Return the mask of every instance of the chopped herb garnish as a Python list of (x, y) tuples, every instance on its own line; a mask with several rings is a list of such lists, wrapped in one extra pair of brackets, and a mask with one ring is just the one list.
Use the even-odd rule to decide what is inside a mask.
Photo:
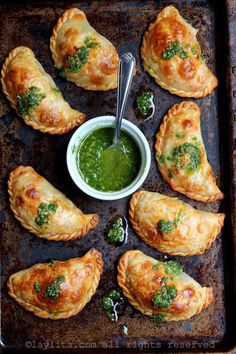
[(109, 320), (113, 321), (117, 321), (118, 318), (117, 313), (116, 307), (120, 305), (123, 301), (123, 299), (120, 292), (118, 290), (114, 289), (112, 289), (102, 297), (101, 302), (101, 306), (105, 312), (105, 313)]
[(99, 44), (95, 42), (93, 38), (91, 37), (86, 37), (84, 43), (85, 47), (88, 48), (95, 48), (99, 47)]
[(50, 216), (53, 212), (54, 214), (58, 207), (58, 205), (54, 203), (46, 204), (48, 203), (41, 203), (38, 208), (37, 212), (37, 216), (35, 219), (36, 225), (37, 223), (40, 227), (41, 226), (48, 223)]
[(175, 164), (178, 168), (183, 168), (187, 170), (188, 172), (192, 172), (196, 170), (200, 165), (201, 161), (200, 154), (200, 149), (196, 146), (190, 143), (186, 142), (184, 144), (174, 148), (172, 152), (172, 159)]
[(160, 163), (164, 163), (168, 161), (171, 161), (171, 158), (168, 156), (164, 154), (162, 154), (159, 158)]
[(201, 55), (201, 59), (207, 64), (209, 61), (209, 57), (207, 53), (206, 52), (202, 52)]
[(158, 324), (159, 324), (165, 321), (166, 316), (167, 315), (163, 314), (159, 313), (161, 314), (157, 314), (152, 317), (152, 321)]
[(60, 76), (64, 78), (66, 77), (66, 69), (63, 67), (62, 67), (58, 70), (59, 76)]
[(61, 283), (65, 282), (66, 278), (64, 275), (60, 275), (62, 276), (58, 276), (48, 287), (45, 292), (45, 296), (48, 297), (56, 299), (58, 299), (60, 294), (59, 291), (59, 287)]
[(34, 86), (32, 86), (25, 92), (23, 92), (17, 95), (17, 110), (19, 114), (23, 117), (27, 116), (28, 115), (29, 111), (35, 109), (46, 96), (44, 93), (41, 93), (40, 89)]
[(163, 220), (159, 220), (158, 224), (158, 228), (159, 232), (167, 234), (171, 233), (172, 231), (175, 226), (175, 225), (174, 221)]
[(166, 60), (170, 60), (171, 59), (176, 55), (178, 55), (181, 59), (185, 59), (189, 56), (188, 55), (187, 51), (184, 50), (183, 45), (182, 47), (177, 39), (176, 41), (172, 41), (170, 42), (168, 47), (161, 53), (162, 58)]
[(40, 286), (38, 281), (35, 281), (33, 286), (35, 291), (38, 292), (40, 292)]
[(124, 241), (124, 234), (122, 218), (120, 217), (118, 217), (114, 219), (114, 220), (108, 231), (107, 236), (108, 242), (115, 244), (120, 243)]
[(174, 135), (178, 138), (184, 138), (186, 135), (185, 134), (177, 133)]
[(120, 301), (121, 299), (121, 295), (119, 291), (115, 289), (112, 289), (108, 294), (109, 297), (114, 301)]
[(169, 178), (173, 178), (173, 173), (169, 171), (168, 176)]
[(177, 294), (177, 290), (175, 286), (172, 286), (164, 285), (162, 288), (155, 293), (152, 300), (152, 304), (154, 307), (161, 308), (169, 308)]
[(182, 218), (183, 216), (183, 212), (181, 211), (183, 210), (179, 211), (177, 215), (174, 219), (175, 220), (162, 220), (164, 219), (159, 220), (157, 224), (157, 228), (160, 233), (163, 233), (168, 234), (172, 232), (172, 231), (178, 224)]
[(55, 91), (57, 93), (63, 94), (62, 93), (59, 87), (55, 86), (54, 88), (53, 86), (53, 91)]
[(55, 263), (55, 261), (53, 260), (49, 260), (47, 264), (48, 264), (49, 267), (52, 267)]
[(87, 62), (89, 55), (89, 49), (84, 47), (81, 47), (76, 50), (75, 54), (68, 56), (65, 61), (67, 65), (66, 70), (70, 72), (75, 73), (79, 72), (82, 66)]
[(158, 263), (154, 265), (152, 266), (154, 267), (152, 267), (154, 271), (158, 270), (159, 268), (159, 264)]
[(102, 297), (101, 301), (101, 305), (104, 310), (110, 310), (114, 304), (113, 305), (113, 301), (110, 297), (106, 296), (103, 296), (105, 297)]
[(164, 262), (164, 266), (165, 270), (166, 273), (171, 275), (176, 276), (182, 273), (183, 271), (183, 267), (180, 262), (173, 260), (169, 260), (171, 261)]
[(167, 278), (166, 277), (162, 277), (161, 282), (162, 284), (166, 284)]
[(76, 73), (80, 71), (83, 65), (88, 61), (90, 50), (99, 47), (99, 44), (95, 42), (93, 38), (91, 37), (86, 37), (84, 42), (84, 46), (82, 46), (76, 49), (75, 53), (72, 55), (68, 55), (66, 59), (65, 60), (65, 67), (60, 68), (59, 71), (59, 75), (63, 77), (64, 77), (66, 76), (66, 72)]
[(197, 53), (196, 49), (193, 47), (191, 47), (191, 53), (194, 55), (198, 54)]
[(153, 95), (151, 91), (146, 91), (148, 92), (142, 92), (142, 94), (138, 96), (137, 95), (136, 101), (137, 107), (139, 111), (140, 114), (144, 116), (147, 116), (152, 106), (152, 102), (151, 101), (153, 97)]
[(186, 59), (188, 56), (187, 52), (182, 48), (180, 49), (178, 54), (181, 59)]

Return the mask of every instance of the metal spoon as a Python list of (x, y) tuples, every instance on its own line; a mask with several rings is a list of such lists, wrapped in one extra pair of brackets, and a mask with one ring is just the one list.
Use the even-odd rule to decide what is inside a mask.
[(128, 95), (130, 90), (131, 84), (135, 71), (135, 66), (136, 62), (135, 59), (131, 53), (126, 53), (121, 56), (119, 61), (118, 76), (117, 99), (117, 104), (115, 124), (115, 131), (114, 135), (113, 144), (105, 150), (104, 149), (103, 153), (112, 148), (113, 149), (120, 150), (124, 153), (122, 146), (120, 142), (120, 132), (123, 115), (126, 106)]

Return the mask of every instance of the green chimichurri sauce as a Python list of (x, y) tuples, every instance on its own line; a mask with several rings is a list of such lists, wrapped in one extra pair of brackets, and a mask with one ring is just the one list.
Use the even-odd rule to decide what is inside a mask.
[(166, 60), (170, 60), (172, 58), (176, 55), (177, 55), (182, 59), (186, 59), (188, 56), (188, 54), (186, 50), (180, 44), (178, 40), (174, 41), (171, 41), (169, 45), (162, 53), (162, 58)]
[(83, 65), (88, 61), (89, 55), (91, 50), (96, 48), (99, 47), (99, 44), (95, 42), (94, 38), (90, 37), (86, 37), (84, 41), (84, 45), (76, 49), (76, 52), (72, 55), (68, 55), (66, 59), (65, 60), (65, 66), (60, 68), (59, 71), (59, 75), (63, 77), (65, 77), (67, 72), (75, 73), (79, 72)]
[(113, 245), (115, 246), (119, 246), (125, 243), (127, 239), (128, 235), (128, 224), (126, 218), (120, 215), (115, 215), (109, 222), (106, 228), (106, 231), (105, 236), (108, 243)]
[(49, 297), (54, 299), (58, 299), (60, 294), (60, 292), (59, 288), (61, 283), (65, 282), (66, 278), (64, 275), (60, 275), (62, 276), (58, 276), (48, 287), (45, 292), (45, 297)]
[(118, 319), (118, 310), (119, 306), (123, 303), (123, 298), (121, 295), (120, 291), (116, 290), (117, 289), (112, 289), (101, 298), (101, 306), (103, 309), (108, 319), (116, 322)]
[(173, 277), (174, 275), (174, 277), (179, 275), (183, 272), (183, 268), (182, 264), (178, 261), (174, 260), (169, 260), (167, 261), (157, 261), (157, 263), (152, 266), (154, 267), (152, 267), (154, 271), (157, 271), (160, 267), (164, 267), (164, 269), (165, 273)]
[(29, 111), (35, 109), (46, 96), (44, 93), (42, 93), (40, 89), (34, 86), (32, 86), (25, 92), (23, 92), (17, 95), (17, 110), (19, 114), (23, 117), (27, 116), (29, 113)]
[(174, 148), (172, 152), (172, 158), (174, 162), (177, 167), (186, 169), (187, 171), (192, 172), (196, 170), (200, 165), (201, 161), (200, 153), (200, 149), (196, 146), (190, 143), (187, 142), (183, 144)]
[(40, 288), (39, 282), (37, 281), (35, 281), (33, 286), (35, 291), (38, 292), (40, 292), (41, 289)]
[(77, 167), (86, 183), (97, 190), (107, 192), (119, 191), (131, 184), (136, 177), (140, 169), (141, 157), (139, 149), (137, 145), (130, 135), (123, 131), (121, 131), (120, 141), (123, 151), (111, 148), (106, 149), (111, 146), (113, 142), (114, 132), (114, 128), (101, 128), (92, 132), (83, 140), (78, 149), (77, 154)]
[(161, 233), (163, 233), (168, 234), (172, 232), (172, 231), (178, 224), (181, 220), (183, 216), (183, 212), (181, 211), (179, 211), (177, 215), (174, 219), (175, 220), (166, 220), (162, 219), (158, 221), (157, 226), (158, 231)]
[(58, 207), (58, 205), (54, 203), (48, 203), (50, 204), (45, 203), (41, 203), (38, 207), (37, 212), (37, 216), (35, 219), (36, 224), (40, 226), (42, 226), (46, 224), (48, 224), (49, 220), (51, 214), (55, 213)]
[(142, 92), (138, 97), (137, 95), (136, 102), (139, 113), (143, 116), (147, 116), (152, 108), (153, 95), (152, 91), (145, 91), (147, 92)]
[(157, 324), (159, 324), (165, 321), (166, 315), (161, 313), (160, 313), (158, 314), (157, 314), (152, 317), (152, 321)]
[(154, 307), (161, 308), (169, 308), (177, 294), (177, 290), (175, 286), (172, 286), (164, 285), (162, 288), (155, 293), (152, 300), (152, 304)]

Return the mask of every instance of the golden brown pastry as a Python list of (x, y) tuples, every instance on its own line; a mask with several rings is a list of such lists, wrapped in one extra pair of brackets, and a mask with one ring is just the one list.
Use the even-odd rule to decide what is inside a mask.
[(118, 265), (118, 281), (119, 285), (122, 289), (125, 296), (131, 304), (145, 315), (152, 317), (154, 322), (159, 323), (166, 321), (171, 321), (186, 320), (199, 313), (208, 306), (213, 300), (213, 288), (203, 287), (187, 274), (183, 272), (182, 266), (176, 261), (172, 261), (162, 262), (148, 256), (137, 250), (131, 250), (123, 254), (119, 260)]
[(46, 73), (37, 59), (36, 59), (32, 50), (26, 47), (21, 46), (16, 48), (10, 52), (3, 65), (1, 73), (2, 90), (11, 104), (11, 105), (24, 120), (25, 123), (42, 132), (53, 134), (63, 134), (69, 131), (83, 122), (85, 118), (84, 114), (70, 107), (63, 97), (60, 91), (49, 74)]
[(181, 97), (203, 97), (209, 94), (214, 90), (218, 83), (217, 79), (211, 72), (204, 61), (204, 57), (201, 51), (201, 48), (196, 38), (197, 30), (193, 28), (190, 24), (183, 19), (176, 8), (172, 6), (167, 6), (159, 13), (155, 21), (149, 26), (149, 30), (145, 33), (141, 49), (141, 54), (145, 70), (150, 74), (161, 87)]
[(88, 231), (96, 226), (99, 220), (98, 214), (85, 214), (78, 208), (63, 194), (51, 185), (45, 178), (41, 176), (31, 167), (20, 166), (10, 173), (8, 184), (8, 191), (10, 195), (10, 206), (15, 216), (26, 229), (40, 237), (50, 240), (59, 241), (64, 241), (83, 237)]
[(138, 235), (148, 244), (162, 252), (173, 255), (186, 256), (201, 254), (208, 248), (209, 248), (223, 227), (224, 219), (225, 215), (221, 213), (216, 214), (195, 209), (188, 204), (176, 198), (172, 198), (155, 192), (139, 191), (134, 194), (131, 199), (129, 213), (131, 224)]
[(104, 91), (116, 88), (117, 84), (118, 54), (111, 42), (97, 32), (89, 23), (84, 12), (76, 8), (72, 8), (64, 12), (53, 29), (53, 33), (50, 40), (50, 47), (55, 64), (59, 71), (60, 75), (73, 82), (78, 86), (88, 90), (100, 90)]
[(66, 261), (51, 261), (48, 263), (39, 263), (27, 269), (18, 272), (10, 276), (7, 284), (9, 295), (15, 299), (21, 306), (27, 310), (32, 312), (37, 316), (43, 318), (49, 318), (53, 320), (67, 318), (77, 315), (91, 299), (97, 289), (102, 271), (103, 265), (101, 253), (95, 249), (90, 249), (83, 257), (70, 259)]
[(214, 174), (210, 165), (208, 162), (204, 145), (201, 134), (200, 121), (200, 109), (195, 103), (188, 101), (173, 106), (168, 112), (164, 119), (156, 136), (156, 158), (158, 163), (158, 167), (163, 177), (170, 185), (173, 189), (183, 194), (192, 199), (204, 202), (211, 202), (223, 198), (223, 195), (217, 186)]

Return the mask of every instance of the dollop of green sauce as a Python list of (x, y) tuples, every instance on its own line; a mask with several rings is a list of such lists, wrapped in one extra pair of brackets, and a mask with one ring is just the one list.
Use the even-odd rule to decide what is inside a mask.
[(177, 290), (175, 286), (172, 286), (164, 285), (155, 293), (152, 299), (152, 304), (154, 307), (161, 308), (169, 308), (177, 294)]
[(161, 313), (160, 313), (158, 314), (157, 314), (152, 317), (152, 321), (157, 324), (163, 323), (165, 321), (166, 315)]
[(170, 60), (171, 59), (176, 55), (177, 55), (182, 59), (186, 59), (188, 56), (188, 52), (184, 49), (183, 45), (182, 47), (177, 39), (176, 41), (172, 41), (170, 42), (168, 47), (161, 53), (162, 58), (166, 60)]
[(54, 203), (48, 203), (50, 204), (45, 203), (41, 203), (38, 207), (37, 212), (37, 216), (35, 219), (36, 224), (37, 224), (40, 226), (42, 226), (48, 223), (49, 219), (51, 214), (56, 212), (58, 205)]
[(121, 131), (120, 143), (121, 144), (123, 152), (118, 149), (108, 148), (113, 144), (114, 128), (101, 128), (92, 132), (83, 140), (78, 149), (77, 154), (77, 167), (85, 182), (95, 189), (101, 191), (109, 192), (121, 190), (131, 184), (137, 175), (140, 169), (141, 157), (139, 149), (137, 145), (130, 135), (124, 131)]
[(90, 50), (99, 47), (99, 44), (95, 42), (93, 38), (91, 37), (86, 37), (84, 41), (84, 45), (81, 47), (76, 49), (76, 52), (72, 55), (67, 56), (65, 60), (65, 67), (61, 67), (59, 70), (59, 75), (63, 77), (67, 76), (66, 75), (66, 72), (76, 73), (80, 71), (83, 65), (88, 61)]
[(183, 214), (182, 210), (180, 210), (177, 215), (174, 219), (175, 220), (162, 220), (164, 219), (159, 220), (157, 224), (157, 228), (160, 233), (170, 234), (173, 230), (178, 224), (181, 220), (183, 216)]
[(56, 262), (52, 259), (50, 259), (47, 264), (48, 264), (49, 267), (52, 267)]
[(164, 266), (165, 270), (166, 273), (171, 275), (172, 276), (177, 276), (183, 272), (183, 267), (181, 263), (175, 260), (172, 260), (164, 262)]
[(200, 165), (201, 161), (200, 154), (200, 149), (196, 146), (191, 143), (187, 142), (183, 144), (174, 148), (172, 152), (172, 159), (175, 164), (178, 168), (182, 168), (188, 170), (186, 171), (192, 172), (196, 170)]
[(112, 321), (117, 321), (118, 319), (118, 317), (116, 307), (120, 305), (123, 301), (120, 291), (116, 290), (117, 289), (112, 289), (106, 294), (102, 297), (101, 302), (101, 306), (103, 309), (108, 319)]
[(122, 217), (116, 216), (118, 217), (115, 217), (111, 224), (107, 233), (107, 239), (109, 243), (116, 245), (120, 244), (124, 242), (125, 234), (123, 226), (123, 222)]
[[(162, 261), (157, 261), (157, 263), (152, 266), (153, 270), (156, 271), (160, 268), (160, 266), (164, 267), (164, 270), (166, 274), (172, 277), (178, 276), (179, 275), (183, 272), (183, 268), (182, 264), (178, 261), (174, 260), (171, 260), (167, 261), (164, 262)], [(165, 277), (164, 279), (166, 279)], [(166, 282), (165, 280), (164, 282)], [(163, 280), (162, 281), (163, 283)]]
[(150, 110), (152, 107), (152, 101), (151, 101), (153, 97), (153, 93), (150, 91), (146, 91), (148, 92), (142, 92), (141, 95), (137, 96), (136, 100), (136, 104), (139, 112), (142, 116), (147, 116), (150, 111)]
[(60, 275), (49, 285), (45, 292), (45, 297), (49, 297), (54, 299), (58, 299), (60, 294), (59, 289), (60, 284), (64, 282), (65, 282), (66, 278), (64, 275)]
[(31, 110), (35, 109), (46, 96), (45, 94), (40, 91), (40, 89), (34, 86), (32, 86), (25, 92), (23, 92), (17, 95), (17, 110), (19, 114), (23, 117), (27, 116), (30, 110)]
[(35, 281), (33, 286), (35, 291), (38, 292), (40, 292), (41, 289), (40, 288), (39, 282), (37, 281)]

